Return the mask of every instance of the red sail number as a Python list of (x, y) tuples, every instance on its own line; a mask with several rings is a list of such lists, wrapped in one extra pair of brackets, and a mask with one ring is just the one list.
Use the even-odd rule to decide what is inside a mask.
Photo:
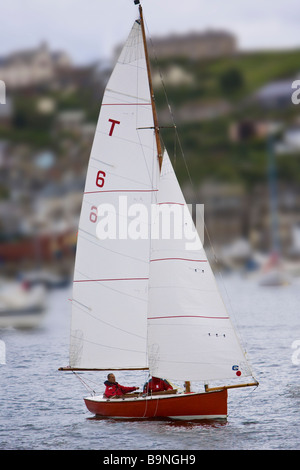
[(90, 217), (90, 221), (93, 223), (96, 223), (97, 221), (98, 216), (97, 212), (97, 208), (96, 206), (92, 206), (91, 209)]
[(101, 171), (98, 171), (96, 179), (96, 186), (100, 187), (101, 189), (104, 185), (105, 181), (105, 176), (106, 176), (105, 172)]
[(111, 127), (110, 129), (109, 136), (112, 136), (114, 131), (114, 130), (116, 124), (119, 125), (120, 123), (121, 122), (116, 120), (112, 119), (107, 120), (111, 123)]

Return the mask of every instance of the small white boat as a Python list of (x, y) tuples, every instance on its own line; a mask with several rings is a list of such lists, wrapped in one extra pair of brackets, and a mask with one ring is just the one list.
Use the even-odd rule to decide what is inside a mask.
[(37, 286), (31, 287), (26, 283), (4, 281), (0, 283), (0, 328), (12, 327), (17, 328), (33, 328), (39, 325), (43, 318), (46, 308), (46, 292), (44, 286)]
[(267, 261), (262, 268), (262, 271), (259, 276), (259, 285), (265, 287), (270, 287), (275, 286), (273, 287), (283, 286), (287, 285), (291, 283), (291, 278), (285, 269), (284, 264), (281, 259), (277, 253), (272, 253)]
[(45, 288), (49, 290), (63, 288), (67, 287), (70, 283), (70, 279), (69, 276), (60, 275), (50, 271), (44, 270), (38, 270), (34, 271), (28, 272), (22, 274), (22, 279), (32, 287), (34, 286), (41, 285), (45, 287)]

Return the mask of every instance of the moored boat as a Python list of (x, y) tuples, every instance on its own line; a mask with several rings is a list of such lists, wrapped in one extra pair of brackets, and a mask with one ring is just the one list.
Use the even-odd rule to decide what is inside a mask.
[(4, 281), (0, 283), (0, 328), (5, 328), (9, 327), (18, 328), (33, 328), (39, 326), (43, 319), (46, 311), (46, 290), (41, 286), (37, 286), (31, 287), (26, 285), (26, 283), (14, 281)]

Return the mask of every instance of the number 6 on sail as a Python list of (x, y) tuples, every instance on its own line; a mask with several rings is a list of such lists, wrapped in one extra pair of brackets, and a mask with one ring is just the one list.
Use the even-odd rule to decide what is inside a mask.
[(102, 188), (104, 186), (105, 180), (105, 176), (106, 176), (105, 172), (99, 170), (96, 177), (96, 186), (99, 186), (97, 187)]

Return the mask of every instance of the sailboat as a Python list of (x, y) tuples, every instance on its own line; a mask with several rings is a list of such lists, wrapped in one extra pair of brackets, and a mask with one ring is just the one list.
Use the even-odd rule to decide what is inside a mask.
[[(73, 287), (69, 366), (59, 369), (67, 371), (121, 371), (146, 370), (152, 376), (185, 383), (184, 391), (175, 390), (147, 395), (136, 393), (116, 399), (94, 394), (84, 398), (88, 411), (99, 417), (128, 418), (167, 418), (184, 420), (227, 418), (227, 390), (234, 387), (257, 386), (259, 382), (249, 380), (253, 375), (223, 302), (201, 241), (196, 231), (194, 242), (189, 244), (185, 238), (162, 236), (159, 226), (161, 215), (160, 209), (182, 209), (184, 216), (180, 219), (185, 227), (193, 222), (166, 149), (162, 146), (152, 85), (142, 6), (139, 1), (135, 0), (139, 13), (105, 89), (89, 162), (79, 225)], [(192, 391), (191, 381), (202, 383), (202, 391)], [(211, 387), (209, 383), (226, 379), (226, 385)], [(137, 218), (138, 210), (151, 216)]]
[(31, 286), (24, 282), (0, 279), (0, 328), (8, 328), (6, 327), (23, 329), (30, 328), (34, 328), (40, 325), (46, 313), (46, 291), (44, 286)]

